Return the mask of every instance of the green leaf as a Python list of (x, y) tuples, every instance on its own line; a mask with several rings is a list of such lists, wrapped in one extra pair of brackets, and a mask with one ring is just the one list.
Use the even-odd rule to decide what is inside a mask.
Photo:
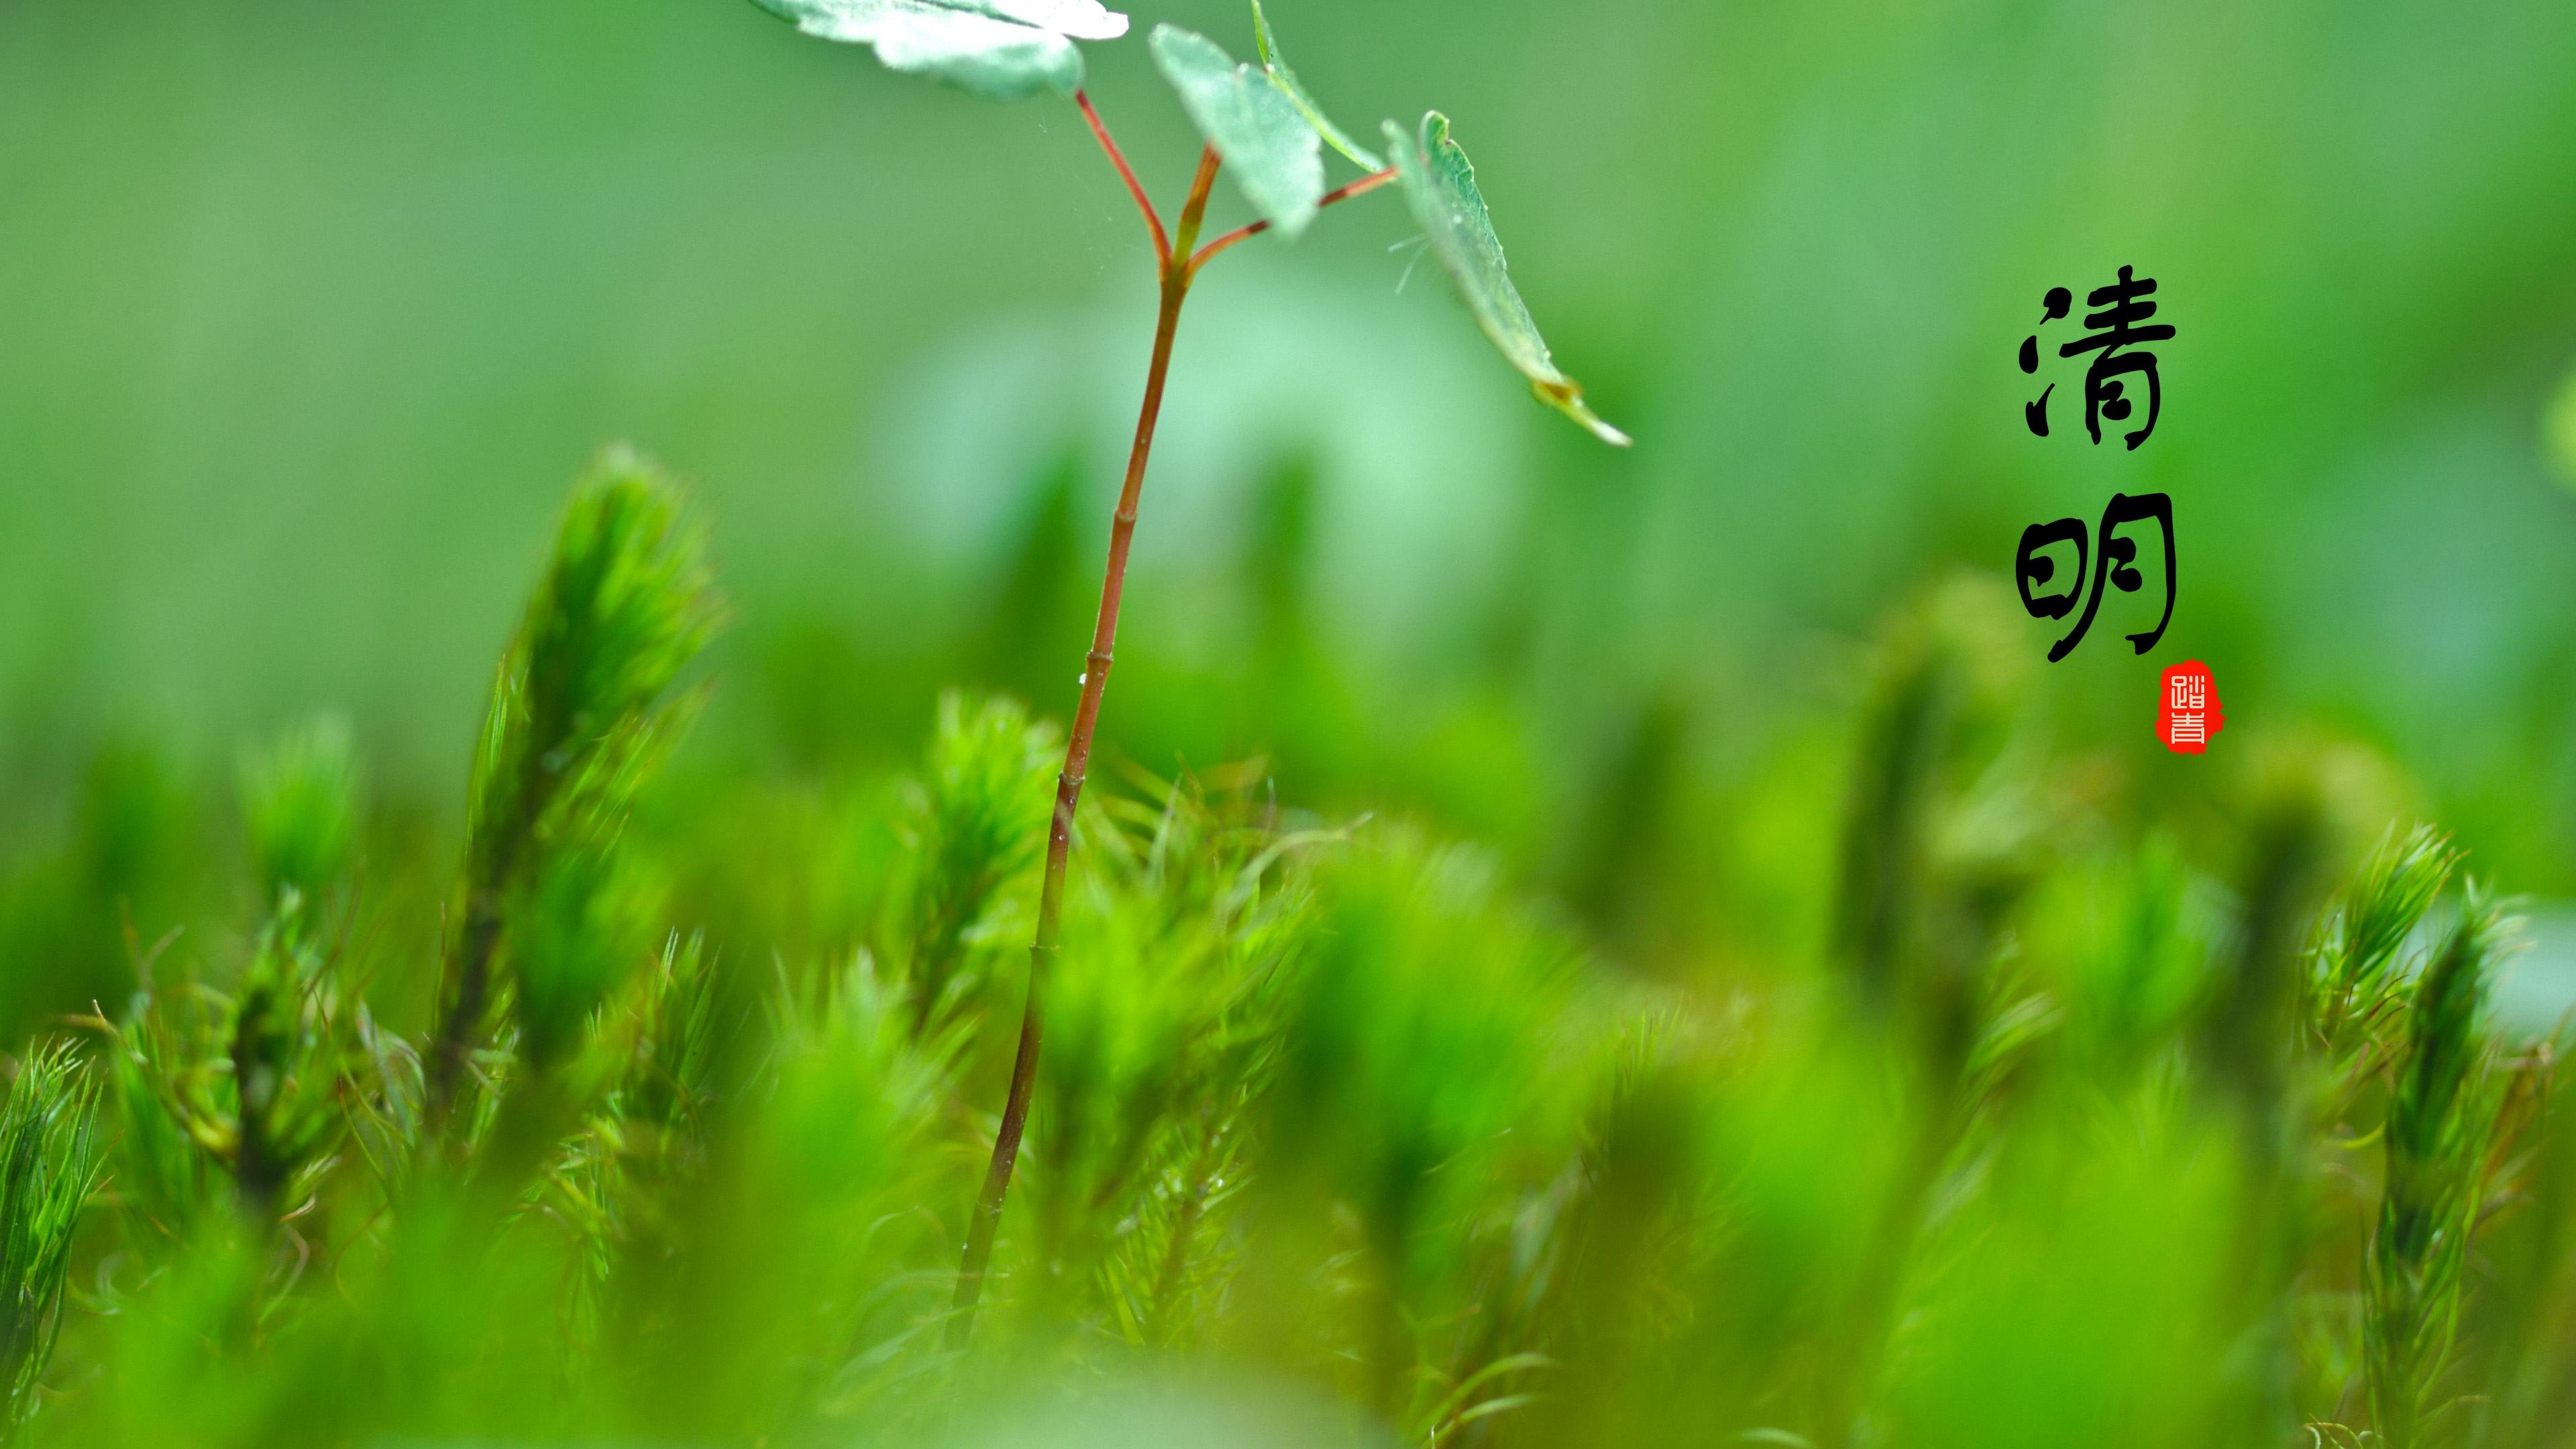
[(1046, 89), (1069, 95), (1083, 82), (1083, 62), (1073, 40), (1111, 40), (1126, 34), (1128, 19), (1092, 0), (753, 0), (764, 9), (796, 24), (802, 32), (830, 40), (871, 45), (884, 66), (898, 71), (930, 75), (991, 99), (1015, 99)]
[(1270, 78), (1295, 105), (1324, 141), (1345, 157), (1371, 172), (1384, 170), (1386, 163), (1360, 147), (1358, 143), (1328, 118), (1285, 61), (1259, 0), (1252, 0), (1258, 50)]
[(1425, 116), (1418, 137), (1410, 137), (1392, 120), (1383, 128), (1400, 174), (1400, 184), (1438, 260), (1457, 283), (1479, 325), (1505, 358), (1529, 380), (1536, 396), (1614, 446), (1627, 446), (1632, 440), (1594, 414), (1584, 401), (1580, 385), (1560, 371), (1513, 282), (1468, 157), (1450, 138), (1447, 117), (1433, 111)]
[(1265, 73), (1252, 66), (1237, 66), (1223, 49), (1199, 34), (1162, 24), (1148, 41), (1158, 67), (1177, 92), (1193, 123), (1218, 152), (1237, 185), (1259, 214), (1292, 238), (1312, 222), (1325, 189), (1319, 136), (1287, 94)]

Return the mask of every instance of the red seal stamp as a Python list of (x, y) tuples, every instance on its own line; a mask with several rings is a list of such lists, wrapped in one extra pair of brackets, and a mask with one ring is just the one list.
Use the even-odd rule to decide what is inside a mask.
[(2176, 753), (2204, 754), (2209, 741), (2224, 725), (2221, 702), (2209, 666), (2195, 660), (2166, 668), (2163, 677), (2163, 690), (2157, 735), (2167, 747)]

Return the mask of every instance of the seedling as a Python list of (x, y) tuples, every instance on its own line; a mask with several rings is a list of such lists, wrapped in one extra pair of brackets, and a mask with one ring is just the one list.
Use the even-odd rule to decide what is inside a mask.
[[(987, 98), (1009, 100), (1048, 93), (1071, 97), (1134, 200), (1151, 237), (1159, 290), (1157, 325), (1134, 440), (1113, 523), (1099, 611), (1056, 792), (1021, 1036), (987, 1177), (973, 1215), (958, 1282), (951, 1340), (961, 1343), (970, 1329), (1026, 1124), (1042, 1042), (1045, 978), (1056, 944), (1071, 836), (1112, 660), (1129, 550), (1184, 301), (1208, 261), (1266, 231), (1294, 240), (1327, 208), (1393, 184), (1404, 195), (1435, 257), (1456, 282), (1477, 325), (1542, 400), (1613, 446), (1630, 441), (1589, 409), (1579, 384), (1560, 370), (1512, 280), (1471, 164), (1438, 111), (1411, 127), (1385, 123), (1386, 159), (1368, 152), (1330, 120), (1284, 60), (1259, 0), (1251, 8), (1259, 64), (1238, 64), (1214, 41), (1171, 25), (1156, 27), (1148, 49), (1206, 143), (1175, 223), (1168, 228), (1084, 89), (1080, 42), (1113, 41), (1128, 33), (1128, 19), (1091, 0), (754, 0), (811, 36), (870, 46), (887, 68), (937, 78)], [(1228, 170), (1258, 219), (1202, 243), (1202, 227), (1219, 170)], [(1365, 173), (1327, 190), (1326, 145)]]

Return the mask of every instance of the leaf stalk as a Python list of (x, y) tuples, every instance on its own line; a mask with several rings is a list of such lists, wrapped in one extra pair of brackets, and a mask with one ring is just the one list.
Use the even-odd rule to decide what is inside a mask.
[(1133, 170), (1085, 92), (1077, 90), (1075, 100), (1093, 134), (1117, 170), (1149, 228), (1155, 249), (1158, 270), (1168, 269), (1173, 251), (1162, 221)]
[[(1272, 224), (1266, 219), (1261, 219), (1212, 240), (1194, 254), (1188, 264), (1193, 273), (1216, 255), (1242, 242), (1269, 230)], [(1367, 193), (1396, 180), (1400, 172), (1390, 167), (1354, 181), (1327, 193), (1318, 200), (1318, 208), (1326, 207)]]

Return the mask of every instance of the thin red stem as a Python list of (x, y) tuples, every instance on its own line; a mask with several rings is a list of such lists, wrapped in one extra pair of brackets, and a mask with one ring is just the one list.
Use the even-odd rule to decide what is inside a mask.
[[(1190, 259), (1189, 266), (1193, 273), (1216, 255), (1271, 228), (1268, 220), (1259, 220), (1218, 237), (1204, 246)], [(1319, 199), (1318, 207), (1327, 207), (1374, 190), (1395, 180), (1399, 172), (1389, 167), (1329, 192)]]
[(950, 1348), (961, 1348), (970, 1336), (1005, 1199), (1025, 1131), (1043, 1039), (1043, 994), (1047, 969), (1055, 953), (1072, 829), (1086, 775), (1113, 652), (1127, 563), (1141, 492), (1159, 416), (1181, 310), (1194, 270), (1169, 258), (1184, 256), (1197, 238), (1220, 161), (1211, 146), (1205, 150), (1177, 227), (1177, 245), (1166, 253), (1156, 334), (1133, 445), (1112, 529), (1100, 605), (1064, 764), (1057, 783), (1022, 1025), (1011, 1078), (986, 1177), (969, 1228), (948, 1331)]
[(1172, 250), (1161, 219), (1131, 167), (1085, 93), (1077, 89), (1075, 100), (1094, 135), (1115, 166), (1150, 229), (1155, 249), (1158, 272), (1170, 265)]

